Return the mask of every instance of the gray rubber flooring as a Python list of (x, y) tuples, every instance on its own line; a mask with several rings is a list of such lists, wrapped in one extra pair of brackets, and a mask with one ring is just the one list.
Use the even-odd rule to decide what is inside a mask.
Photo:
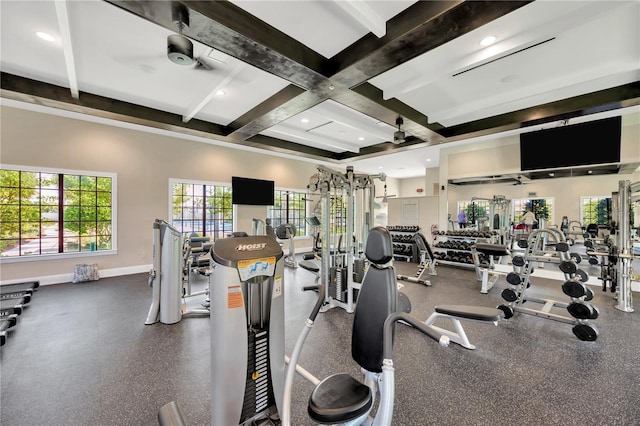
[[(102, 279), (91, 283), (42, 286), (36, 293), (0, 352), (1, 397), (0, 424), (9, 426), (64, 425), (156, 425), (158, 409), (167, 402), (177, 400), (189, 425), (210, 424), (210, 343), (208, 318), (185, 318), (176, 325), (144, 324), (152, 295), (146, 274)], [(572, 334), (572, 325), (520, 313), (496, 325), (464, 321), (465, 330), (477, 349), (471, 351), (453, 343), (445, 348), (406, 325), (397, 325), (394, 354), (396, 389), (393, 425), (640, 425), (640, 308), (631, 314), (616, 310), (613, 295), (596, 288), (593, 302), (601, 314), (593, 323), (600, 332), (595, 342), (580, 341)], [(459, 304), (493, 307), (504, 303), (499, 294), (508, 285), (502, 276), (488, 294), (481, 294), (474, 270), (440, 265), (430, 287), (401, 281), (412, 305), (412, 314), (424, 321), (439, 304)], [(360, 373), (349, 354), (352, 315), (339, 308), (320, 314), (301, 356), (300, 364), (320, 379), (334, 372)], [(315, 300), (315, 292), (302, 292), (300, 286), (313, 283), (313, 276), (306, 270), (285, 268), (287, 353), (291, 349)], [(293, 392), (293, 425), (309, 425), (305, 406), (312, 386), (297, 376)], [(558, 281), (538, 280), (526, 293), (531, 297), (547, 297), (567, 302)], [(396, 261), (397, 272), (413, 276), (417, 265)], [(193, 287), (207, 285), (199, 276)]]

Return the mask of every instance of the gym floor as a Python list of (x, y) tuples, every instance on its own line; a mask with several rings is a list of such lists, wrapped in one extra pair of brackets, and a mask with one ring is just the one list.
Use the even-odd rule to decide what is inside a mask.
[[(144, 324), (152, 296), (146, 273), (79, 284), (40, 286), (0, 352), (1, 394), (0, 425), (63, 425), (157, 425), (157, 411), (163, 404), (177, 400), (189, 426), (210, 424), (210, 347), (209, 318), (184, 318), (178, 325)], [(595, 342), (580, 341), (571, 333), (572, 325), (519, 313), (497, 325), (463, 321), (466, 333), (477, 349), (471, 351), (455, 344), (445, 348), (402, 323), (397, 326), (394, 354), (396, 389), (393, 425), (640, 425), (640, 306), (633, 314), (618, 311), (612, 294), (595, 287), (593, 303), (601, 314), (593, 322), (600, 334)], [(430, 287), (403, 281), (403, 291), (412, 302), (412, 314), (424, 321), (439, 304), (460, 304), (493, 307), (504, 303), (499, 294), (509, 285), (502, 276), (488, 294), (482, 294), (473, 269), (439, 265)], [(320, 314), (303, 350), (299, 364), (321, 379), (334, 372), (349, 372), (357, 376), (360, 371), (350, 356), (351, 315), (338, 308)], [(289, 354), (315, 299), (315, 292), (301, 292), (301, 286), (314, 283), (314, 276), (306, 270), (285, 268), (287, 350)], [(297, 375), (293, 391), (292, 425), (309, 425), (305, 404), (313, 386)], [(528, 297), (547, 297), (566, 302), (558, 281), (533, 278)], [(398, 274), (414, 275), (416, 264), (395, 261)], [(204, 277), (192, 277), (196, 288), (208, 284)]]

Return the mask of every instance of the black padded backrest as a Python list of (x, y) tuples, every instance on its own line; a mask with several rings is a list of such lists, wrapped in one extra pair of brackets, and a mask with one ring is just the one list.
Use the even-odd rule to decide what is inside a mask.
[(365, 249), (365, 255), (371, 263), (380, 265), (388, 263), (393, 257), (393, 247), (391, 237), (389, 231), (383, 227), (374, 227), (369, 232)]
[(352, 356), (359, 365), (369, 371), (382, 372), (383, 350), (383, 325), (388, 315), (397, 311), (397, 292), (396, 273), (393, 266), (381, 266), (390, 261), (393, 255), (393, 248), (390, 234), (386, 228), (376, 227), (371, 230), (368, 235), (365, 253), (371, 263), (365, 274), (358, 296), (353, 322), (352, 339)]

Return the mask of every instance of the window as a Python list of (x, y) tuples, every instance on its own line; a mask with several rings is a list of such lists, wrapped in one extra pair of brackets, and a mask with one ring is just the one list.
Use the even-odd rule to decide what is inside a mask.
[(488, 200), (476, 200), (474, 201), (459, 201), (457, 204), (458, 208), (457, 209), (456, 217), (452, 220), (457, 223), (457, 214), (461, 211), (465, 211), (467, 218), (467, 223), (476, 224), (479, 218), (484, 218), (488, 217), (490, 209)]
[(307, 214), (306, 207), (307, 194), (304, 192), (299, 192), (288, 190), (275, 190), (274, 205), (268, 207), (268, 215), (271, 220), (271, 224), (275, 230), (280, 225), (289, 223), (294, 225), (296, 230), (296, 236), (302, 236), (307, 235), (306, 224), (306, 218)]
[(534, 214), (539, 225), (541, 221), (546, 221), (547, 224), (552, 223), (551, 221), (553, 217), (553, 198), (530, 198), (528, 199), (521, 199), (513, 200), (513, 209), (514, 223), (517, 224), (521, 223), (523, 217), (527, 210), (531, 210)]
[(218, 184), (183, 182), (171, 180), (171, 207), (171, 224), (184, 234), (194, 234), (211, 237), (213, 241), (225, 237), (233, 231), (233, 214), (231, 184)]
[(39, 169), (26, 169), (19, 166), (4, 166), (0, 171), (0, 247), (2, 259), (9, 258), (19, 259), (44, 255), (87, 252), (108, 251), (115, 249), (115, 223), (114, 219), (116, 178), (114, 174), (99, 174), (94, 172), (58, 171)]
[(612, 197), (581, 197), (581, 224), (586, 227), (588, 224), (607, 225), (609, 224), (612, 212)]

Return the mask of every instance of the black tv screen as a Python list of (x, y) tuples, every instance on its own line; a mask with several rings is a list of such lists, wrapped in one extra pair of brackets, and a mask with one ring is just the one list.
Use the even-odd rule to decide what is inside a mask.
[(253, 205), (274, 205), (274, 181), (238, 177), (232, 176), (232, 204)]
[(620, 163), (621, 143), (621, 116), (609, 118), (526, 133), (520, 134), (521, 171), (612, 163)]

